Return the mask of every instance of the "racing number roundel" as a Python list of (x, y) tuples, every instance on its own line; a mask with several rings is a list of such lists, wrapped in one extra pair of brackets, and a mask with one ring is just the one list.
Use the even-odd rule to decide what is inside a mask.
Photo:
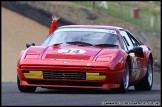
[(72, 48), (68, 49), (62, 49), (58, 50), (58, 53), (62, 53), (73, 54), (84, 54), (86, 51), (82, 49), (75, 49)]

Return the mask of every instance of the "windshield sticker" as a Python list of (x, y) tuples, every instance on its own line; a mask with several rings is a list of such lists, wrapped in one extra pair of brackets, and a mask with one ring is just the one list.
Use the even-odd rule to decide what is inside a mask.
[(116, 31), (112, 30), (108, 30), (108, 34), (109, 33), (117, 35)]
[(62, 49), (58, 50), (58, 53), (62, 53), (73, 54), (83, 54), (87, 51), (81, 49), (77, 49), (72, 48), (68, 49)]
[(77, 32), (75, 31), (80, 32), (98, 32), (102, 33), (100, 32), (104, 33), (108, 33), (117, 35), (117, 32), (115, 30), (107, 29), (91, 28), (72, 28), (74, 29), (68, 28), (62, 28), (55, 31), (56, 32)]

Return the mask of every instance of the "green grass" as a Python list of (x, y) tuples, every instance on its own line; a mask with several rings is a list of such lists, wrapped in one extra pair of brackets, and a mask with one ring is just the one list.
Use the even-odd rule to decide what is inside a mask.
[[(151, 5), (147, 2), (140, 3), (139, 4), (135, 3), (126, 2), (122, 2), (122, 7), (120, 7), (119, 2), (110, 1), (106, 2), (108, 3), (108, 10), (107, 10), (98, 6), (102, 2), (96, 1), (95, 4), (95, 10), (98, 14), (99, 13), (105, 17), (111, 16), (112, 17), (120, 19), (121, 21), (133, 24), (139, 27), (139, 29), (149, 32), (155, 32), (159, 34), (160, 34), (161, 18), (160, 11), (151, 8), (153, 8), (159, 6), (160, 8), (160, 2), (155, 2), (153, 3), (155, 4)], [(140, 10), (140, 18), (136, 19), (132, 18), (131, 15), (131, 10), (136, 7), (138, 7)], [(92, 8), (93, 4), (93, 2), (91, 1), (75, 1), (74, 3), (90, 8)], [(151, 16), (156, 16), (156, 23), (152, 28), (150, 22), (151, 18)], [(146, 3), (147, 3), (149, 4), (147, 5)], [(148, 6), (150, 5), (150, 7)]]

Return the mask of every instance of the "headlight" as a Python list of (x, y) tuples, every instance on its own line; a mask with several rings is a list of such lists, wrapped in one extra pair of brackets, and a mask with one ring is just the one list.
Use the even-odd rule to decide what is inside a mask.
[(114, 56), (115, 55), (104, 55), (102, 56), (98, 56), (96, 60), (96, 61), (101, 62), (108, 62), (112, 60)]
[(39, 57), (39, 54), (33, 54), (35, 55), (31, 54), (31, 56), (29, 53), (28, 56), (27, 54), (25, 58), (29, 59), (33, 59), (34, 58), (35, 59)]

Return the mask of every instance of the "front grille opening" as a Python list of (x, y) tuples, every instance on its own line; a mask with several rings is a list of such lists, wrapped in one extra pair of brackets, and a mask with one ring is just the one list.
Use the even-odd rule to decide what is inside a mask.
[(47, 85), (63, 85), (76, 86), (101, 86), (104, 84), (101, 82), (76, 82), (62, 81), (51, 81), (43, 80), (45, 81), (35, 80), (29, 80), (28, 83), (30, 84), (34, 84)]
[(46, 79), (67, 79), (82, 80), (86, 80), (86, 72), (58, 72), (60, 71), (56, 72), (48, 71), (43, 71), (43, 78)]

